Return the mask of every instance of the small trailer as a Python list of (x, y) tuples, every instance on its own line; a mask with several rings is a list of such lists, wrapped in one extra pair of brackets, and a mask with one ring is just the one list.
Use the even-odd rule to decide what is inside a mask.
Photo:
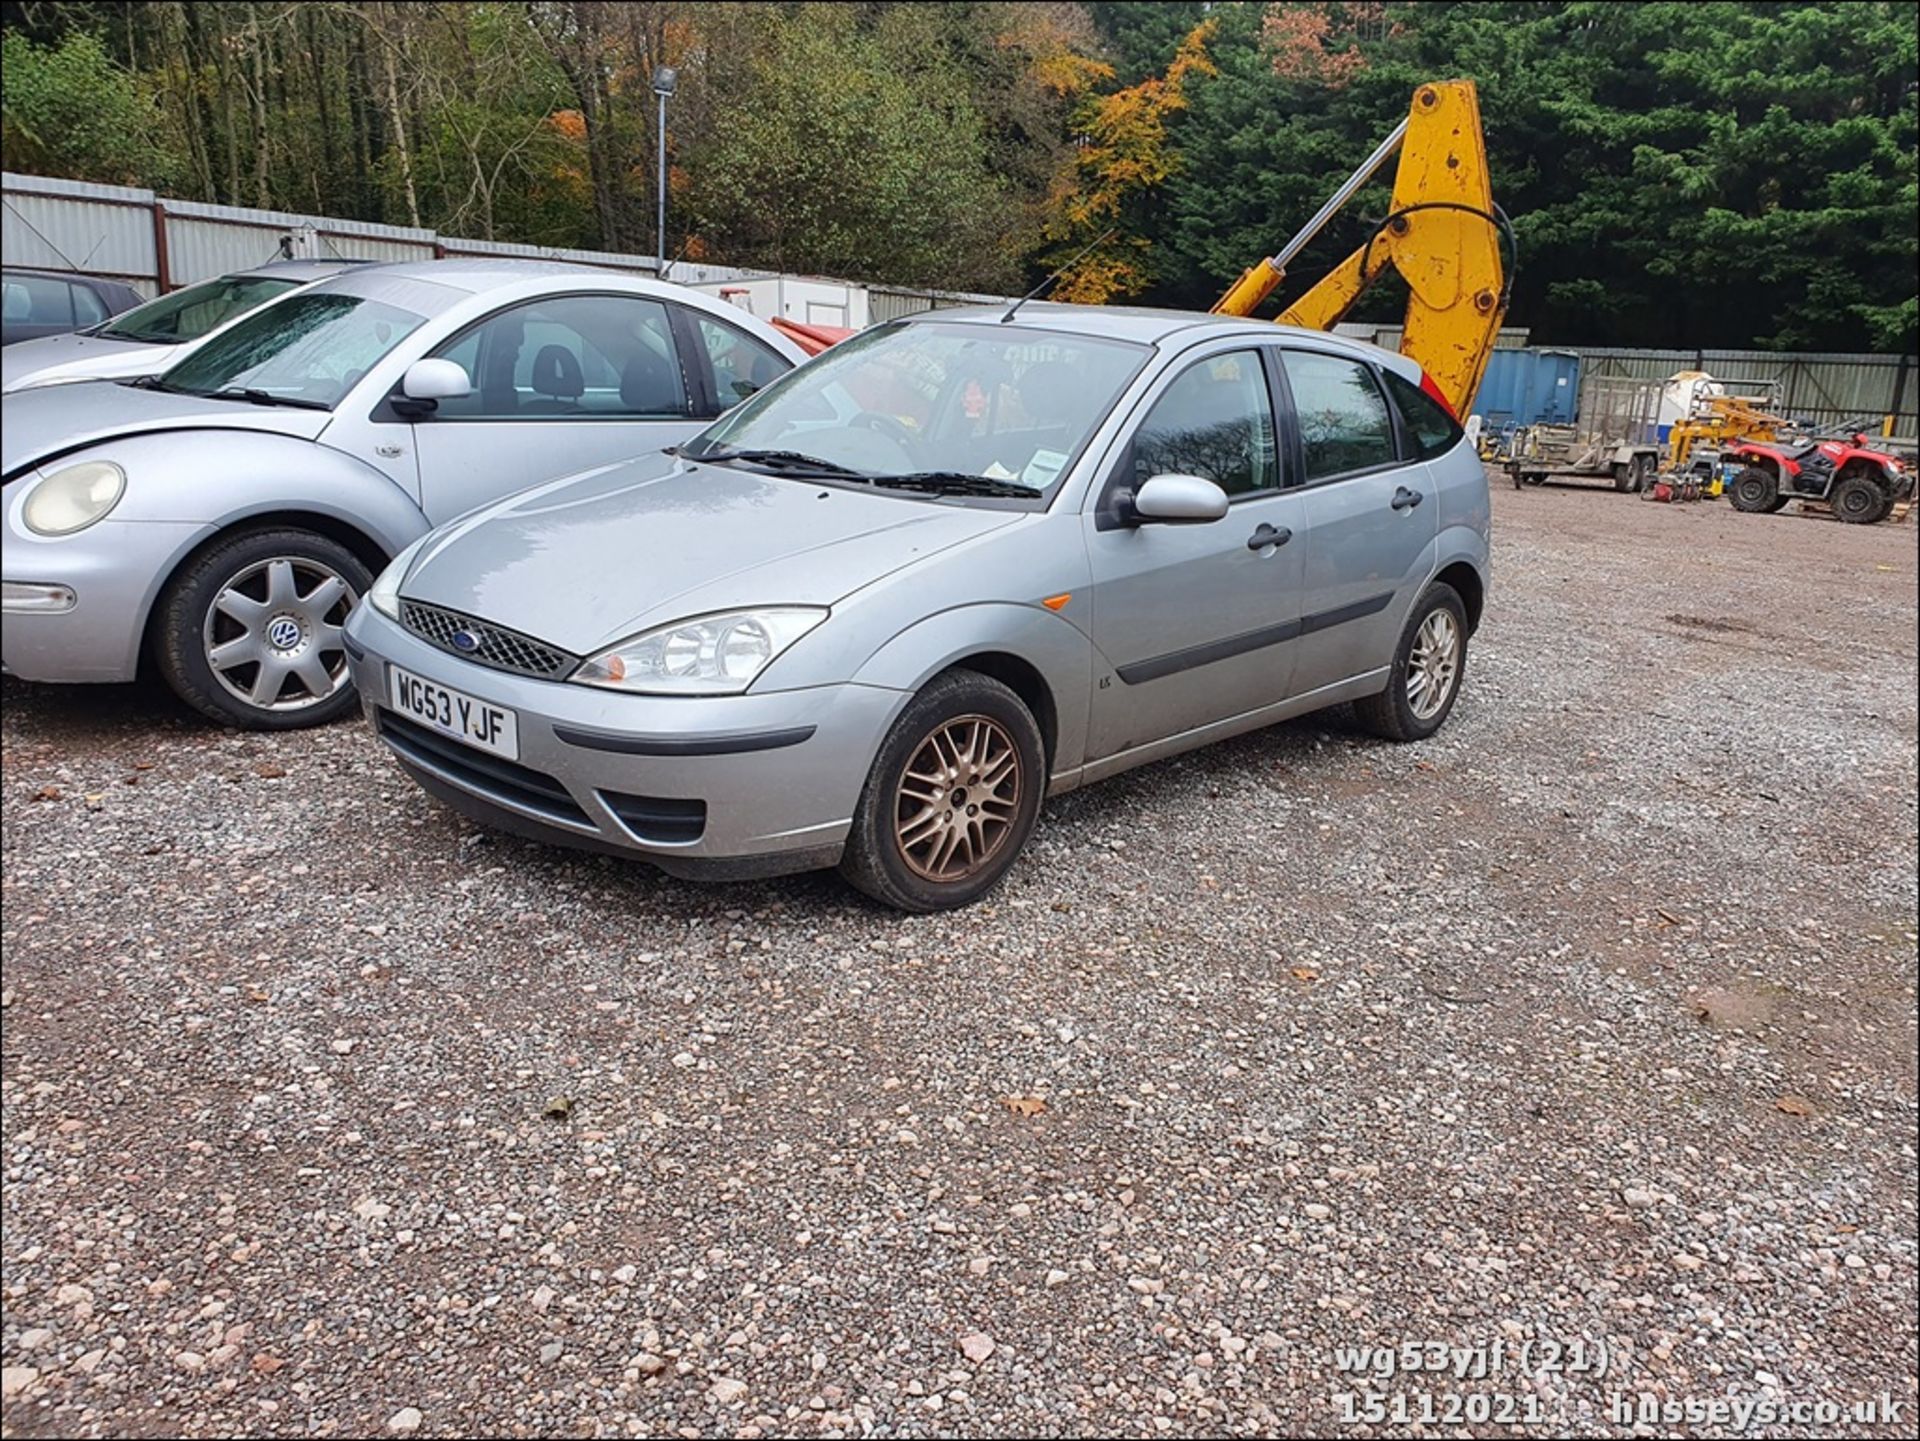
[(1660, 463), (1658, 428), (1661, 382), (1606, 377), (1593, 379), (1584, 387), (1579, 411), (1573, 425), (1539, 424), (1523, 428), (1515, 435), (1506, 467), (1516, 489), (1526, 484), (1540, 484), (1550, 476), (1578, 476), (1610, 479), (1619, 492), (1640, 492), (1658, 474)]

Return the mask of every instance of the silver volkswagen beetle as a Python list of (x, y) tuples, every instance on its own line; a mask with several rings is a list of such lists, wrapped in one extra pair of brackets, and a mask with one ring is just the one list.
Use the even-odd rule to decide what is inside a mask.
[(707, 421), (805, 357), (792, 342), (740, 310), (692, 290), (585, 267), (514, 261), (444, 260), (355, 269), (278, 300), (227, 328), (155, 380), (69, 384), (19, 392), (0, 399), (0, 507), (4, 513), (1, 662), (8, 673), (38, 682), (130, 680), (147, 660), (187, 702), (227, 724), (280, 729), (329, 721), (353, 708), (340, 624), (385, 562), (432, 526), (550, 477), (656, 450), (697, 433)]
[(1002, 877), (1033, 829), (1043, 796), (1306, 711), (1349, 700), (1380, 734), (1408, 741), (1432, 734), (1453, 707), (1486, 593), (1490, 514), (1486, 476), (1455, 419), (1413, 362), (1368, 346), (1257, 322), (1163, 312), (1030, 305), (1019, 312), (950, 312), (866, 331), (796, 370), (672, 453), (602, 467), (537, 488), (428, 535), (391, 564), (346, 624), (346, 646), (371, 725), (420, 785), (461, 811), (513, 831), (638, 857), (676, 874), (727, 877), (832, 866), (883, 902), (922, 912), (971, 902)]

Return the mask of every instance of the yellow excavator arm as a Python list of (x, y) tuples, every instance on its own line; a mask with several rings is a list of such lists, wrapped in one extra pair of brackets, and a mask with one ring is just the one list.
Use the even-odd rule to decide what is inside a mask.
[(1419, 362), (1460, 419), (1466, 418), (1507, 310), (1508, 281), (1500, 252), (1500, 237), (1511, 239), (1504, 216), (1493, 203), (1475, 85), (1469, 80), (1422, 85), (1416, 92), (1408, 117), (1282, 251), (1247, 270), (1214, 308), (1216, 314), (1249, 315), (1283, 282), (1288, 264), (1397, 149), (1400, 153), (1390, 212), (1363, 245), (1278, 316), (1280, 323), (1327, 331), (1341, 320), (1379, 274), (1390, 267), (1401, 273), (1409, 288), (1401, 352)]

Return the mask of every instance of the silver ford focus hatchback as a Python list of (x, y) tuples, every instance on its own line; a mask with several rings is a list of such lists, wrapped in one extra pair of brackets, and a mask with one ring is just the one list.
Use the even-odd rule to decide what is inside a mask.
[(1384, 737), (1417, 741), (1441, 727), (1455, 702), (1487, 591), (1490, 512), (1484, 471), (1440, 395), (1409, 359), (1316, 332), (1196, 314), (1032, 305), (1017, 310), (948, 311), (867, 331), (775, 382), (676, 450), (587, 471), (529, 490), (429, 534), (393, 561), (346, 623), (347, 656), (373, 729), (423, 788), (461, 811), (510, 831), (638, 857), (679, 876), (742, 877), (837, 865), (854, 885), (894, 907), (924, 912), (969, 903), (1005, 875), (1033, 829), (1043, 799), (1161, 757), (1343, 701)]

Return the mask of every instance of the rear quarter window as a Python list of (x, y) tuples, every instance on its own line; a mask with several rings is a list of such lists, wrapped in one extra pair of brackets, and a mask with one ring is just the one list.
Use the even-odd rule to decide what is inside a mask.
[(1452, 449), (1463, 438), (1464, 431), (1431, 396), (1398, 374), (1382, 369), (1387, 390), (1399, 411), (1408, 435), (1413, 442), (1416, 457), (1422, 459), (1437, 457)]

